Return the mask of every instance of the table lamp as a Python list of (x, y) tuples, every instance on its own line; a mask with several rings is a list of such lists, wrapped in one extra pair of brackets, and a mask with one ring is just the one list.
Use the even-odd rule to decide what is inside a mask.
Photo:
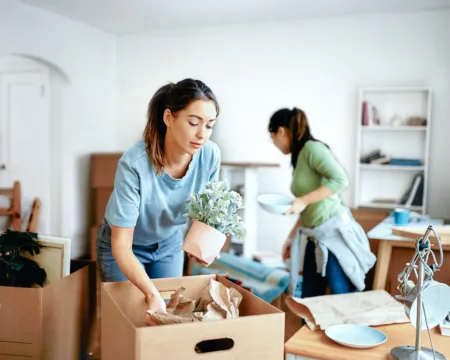
[[(429, 359), (438, 360), (445, 359), (444, 355), (434, 350), (430, 330), (438, 325), (450, 313), (450, 286), (434, 281), (433, 276), (436, 271), (439, 271), (443, 263), (443, 251), (440, 239), (432, 226), (429, 226), (423, 236), (415, 241), (415, 252), (410, 262), (398, 276), (399, 285), (397, 288), (401, 295), (396, 295), (395, 298), (404, 302), (405, 312), (413, 326), (416, 328), (416, 337), (415, 346), (399, 346), (391, 349), (389, 359), (394, 360), (418, 360)], [(439, 262), (437, 262), (436, 257), (431, 248), (432, 247), (429, 238), (433, 231), (439, 247)], [(427, 330), (432, 349), (422, 347), (421, 342), (422, 330)], [(416, 275), (417, 285), (409, 278), (413, 272)], [(432, 264), (428, 264), (430, 256), (432, 260)]]

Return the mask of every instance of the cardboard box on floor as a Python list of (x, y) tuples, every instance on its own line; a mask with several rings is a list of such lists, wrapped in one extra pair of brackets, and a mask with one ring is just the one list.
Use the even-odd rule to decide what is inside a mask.
[(86, 355), (86, 351), (93, 308), (92, 303), (93, 290), (89, 280), (95, 270), (95, 266), (86, 266), (80, 269), (74, 269), (73, 273), (68, 276), (53, 281), (41, 288), (32, 288), (0, 287), (0, 360), (78, 360)]
[[(102, 360), (142, 360), (147, 359), (184, 360), (197, 359), (214, 360), (247, 359), (282, 360), (284, 355), (284, 313), (245, 290), (220, 276), (213, 275), (164, 279), (155, 279), (154, 283), (161, 293), (169, 294), (182, 286), (187, 290), (182, 294), (191, 299), (198, 299), (202, 290), (207, 286), (211, 279), (215, 279), (228, 287), (235, 287), (243, 296), (239, 309), (241, 317), (234, 319), (206, 322), (153, 326), (146, 326), (145, 321), (146, 305), (142, 293), (131, 282), (102, 283), (101, 306), (101, 350)], [(196, 346), (214, 346), (214, 340), (225, 339), (220, 344), (228, 349), (198, 354), (195, 350)]]

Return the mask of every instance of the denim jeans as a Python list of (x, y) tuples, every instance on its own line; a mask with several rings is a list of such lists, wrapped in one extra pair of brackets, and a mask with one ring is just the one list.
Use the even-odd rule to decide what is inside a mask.
[[(181, 277), (183, 272), (184, 254), (182, 247), (183, 239), (180, 232), (176, 232), (173, 236), (161, 242), (145, 246), (132, 245), (132, 251), (145, 269), (150, 278), (158, 278)], [(97, 259), (103, 280), (107, 282), (126, 281), (127, 279), (118, 266), (112, 254), (111, 245), (111, 228), (104, 220), (97, 234), (96, 245)]]
[(302, 298), (304, 298), (325, 295), (327, 286), (329, 285), (332, 294), (343, 294), (357, 291), (355, 287), (343, 271), (335, 255), (330, 250), (328, 254), (328, 259), (326, 267), (326, 276), (324, 277), (319, 273), (317, 271), (315, 256), (315, 243), (312, 241), (308, 241), (306, 248), (303, 269)]

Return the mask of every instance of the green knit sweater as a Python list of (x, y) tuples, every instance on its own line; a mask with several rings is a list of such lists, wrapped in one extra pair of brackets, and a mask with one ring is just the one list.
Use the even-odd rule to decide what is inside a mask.
[(333, 196), (324, 200), (308, 205), (301, 214), (302, 226), (312, 228), (320, 225), (334, 216), (342, 210), (343, 206), (338, 194), (349, 185), (348, 179), (345, 172), (326, 145), (318, 141), (309, 140), (305, 144), (299, 154), (296, 166), (293, 173), (293, 178), (291, 186), (292, 193), (297, 197), (303, 196), (317, 189), (322, 185), (327, 186), (334, 194)]

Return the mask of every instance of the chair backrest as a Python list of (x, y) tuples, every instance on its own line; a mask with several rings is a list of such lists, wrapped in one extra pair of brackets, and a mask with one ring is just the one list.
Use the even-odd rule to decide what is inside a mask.
[(17, 231), (21, 231), (21, 218), (22, 214), (21, 205), (21, 186), (19, 181), (15, 181), (12, 188), (0, 188), (0, 195), (6, 196), (6, 197), (10, 198), (11, 202), (10, 207), (6, 208), (0, 208), (0, 215), (12, 217), (12, 226), (13, 230)]
[(33, 202), (28, 222), (26, 231), (29, 232), (37, 233), (37, 230), (40, 213), (41, 203), (40, 199), (36, 197)]

